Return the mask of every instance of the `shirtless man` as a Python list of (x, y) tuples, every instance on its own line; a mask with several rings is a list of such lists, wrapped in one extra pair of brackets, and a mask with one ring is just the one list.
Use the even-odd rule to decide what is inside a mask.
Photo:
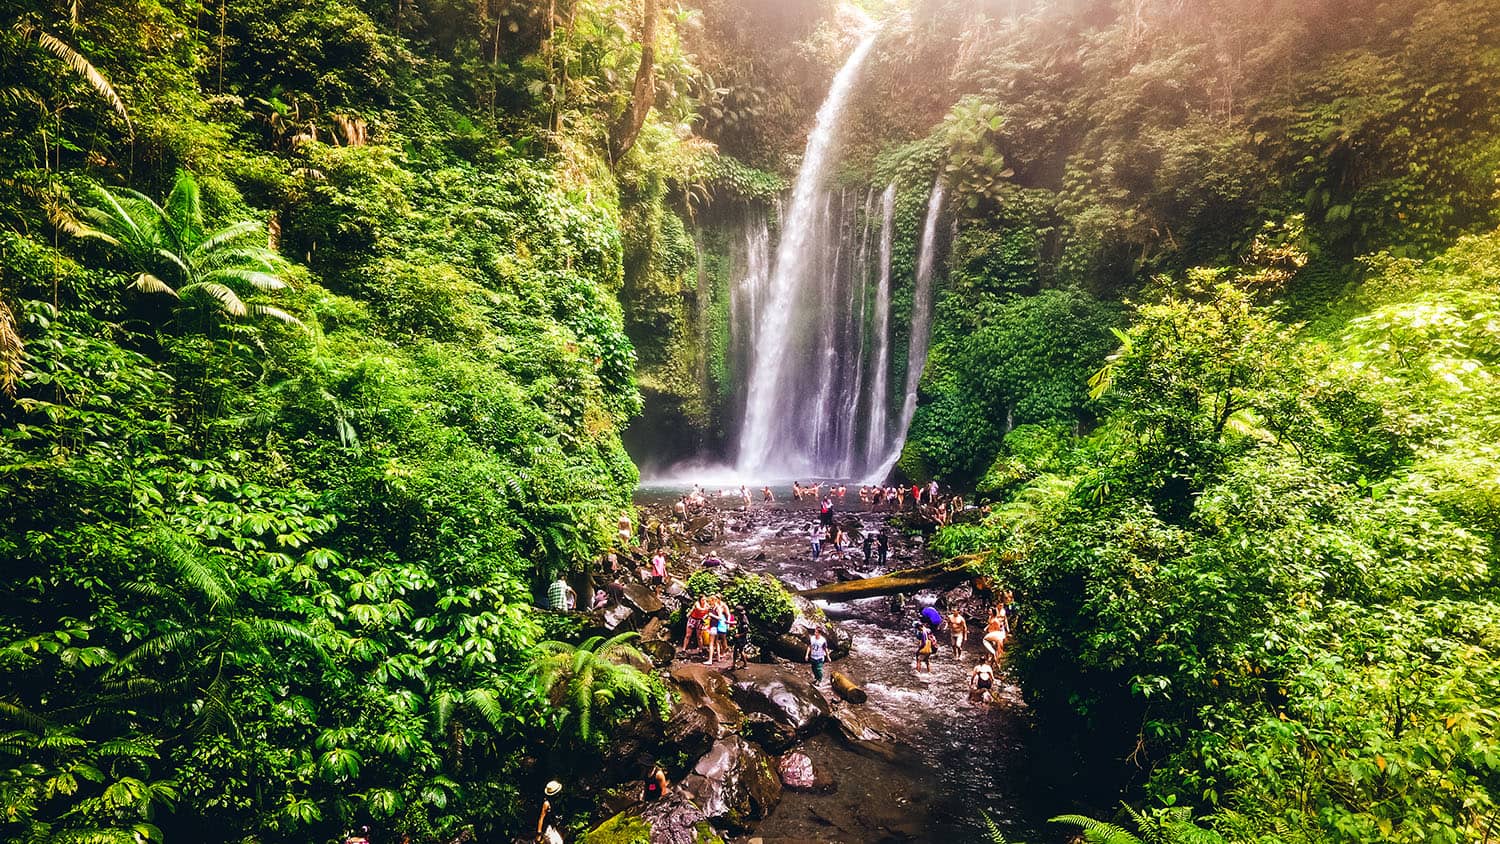
[(947, 617), (947, 625), (950, 634), (953, 657), (958, 658), (962, 656), (964, 641), (968, 632), (966, 620), (960, 611), (953, 609)]
[(762, 500), (766, 503), (771, 503), (775, 501), (774, 494), (769, 486), (763, 486), (762, 491)]

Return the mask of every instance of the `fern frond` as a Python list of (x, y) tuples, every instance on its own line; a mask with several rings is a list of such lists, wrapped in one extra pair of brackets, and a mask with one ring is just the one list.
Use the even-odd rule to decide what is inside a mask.
[(1081, 828), (1085, 841), (1091, 844), (1145, 844), (1140, 838), (1121, 827), (1112, 823), (1074, 814), (1051, 817), (1050, 822), (1067, 824)]

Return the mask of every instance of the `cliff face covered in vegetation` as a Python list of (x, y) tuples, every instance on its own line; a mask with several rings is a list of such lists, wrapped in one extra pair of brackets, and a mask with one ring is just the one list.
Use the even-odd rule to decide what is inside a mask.
[(21, 5), (0, 36), (0, 349), (0, 498), (0, 555), (7, 559), (0, 623), (4, 748), (0, 836), (8, 840), (171, 840), (323, 840), (367, 817), (430, 841), (462, 826), (516, 828), (518, 764), (556, 739), (565, 714), (532, 682), (530, 647), (545, 635), (531, 609), (534, 589), (555, 571), (582, 567), (605, 546), (638, 478), (618, 433), (641, 405), (619, 297), (627, 278), (626, 220), (655, 213), (624, 186), (658, 178), (680, 144), (669, 123), (686, 108), (693, 77), (665, 14), (655, 40), (659, 101), (631, 153), (618, 145), (641, 53), (639, 4), (575, 2), (553, 21), (536, 4), (182, 3), (151, 2)]
[[(861, 20), (832, 2), (219, 0), (20, 1), (0, 35), (0, 557), (7, 561), (0, 612), (0, 833), (8, 840), (324, 841), (364, 818), (424, 841), (520, 829), (518, 790), (539, 787), (538, 761), (587, 768), (608, 734), (588, 729), (592, 702), (563, 702), (534, 646), (578, 631), (545, 627), (530, 608), (552, 573), (584, 570), (606, 550), (638, 476), (629, 454), (668, 459), (729, 449), (746, 369), (729, 339), (746, 221), (774, 229), (813, 115)], [(1018, 595), (1024, 627), (1011, 663), (1067, 764), (1127, 773), (1132, 800), (1190, 806), (1229, 841), (1482, 841), (1500, 793), (1496, 599), (1500, 241), (1500, 7), (1486, 0), (1273, 2), (874, 0), (861, 4), (883, 27), (852, 101), (835, 178), (855, 206), (892, 189), (891, 384), (904, 382), (918, 244), (932, 184), (945, 184), (933, 337), (898, 475), (973, 492), (989, 509), (937, 534), (944, 553), (979, 554)], [(601, 658), (602, 724), (647, 708), (656, 689)]]

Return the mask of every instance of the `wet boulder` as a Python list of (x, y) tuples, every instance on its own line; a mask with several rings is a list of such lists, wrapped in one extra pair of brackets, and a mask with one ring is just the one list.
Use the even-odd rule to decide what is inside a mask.
[(782, 784), (772, 759), (757, 746), (738, 736), (729, 736), (716, 743), (711, 750), (699, 759), (692, 772), (682, 781), (680, 789), (705, 817), (733, 829), (749, 829), (754, 822), (767, 816), (780, 800), (782, 793)]
[(734, 692), (727, 677), (721, 672), (697, 663), (679, 663), (671, 666), (667, 676), (668, 685), (676, 692), (681, 706), (693, 709), (703, 709), (712, 720), (712, 732), (715, 738), (720, 738), (736, 730), (743, 716), (742, 710), (735, 700)]
[(747, 714), (741, 722), (740, 734), (773, 752), (781, 752), (789, 749), (799, 741), (798, 731), (792, 726), (784, 721), (762, 712), (752, 712)]
[(833, 707), (832, 716), (837, 726), (839, 735), (850, 748), (864, 755), (890, 762), (901, 764), (910, 761), (910, 753), (895, 743), (891, 729), (870, 711), (856, 711), (848, 705), (840, 704)]
[(638, 626), (640, 615), (636, 609), (626, 604), (611, 602), (598, 611), (594, 615), (599, 627), (611, 633), (634, 629)]
[(663, 742), (669, 749), (680, 752), (689, 758), (700, 756), (708, 751), (720, 736), (722, 723), (708, 706), (696, 706), (680, 701), (673, 707), (663, 731)]
[(830, 792), (836, 790), (836, 785), (827, 771), (806, 754), (801, 752), (791, 752), (782, 756), (778, 762), (778, 768), (784, 787), (790, 790), (812, 792)]
[(614, 816), (580, 838), (581, 844), (639, 844), (644, 841), (653, 844), (723, 844), (723, 840), (708, 821), (703, 812), (683, 793), (674, 790), (659, 802), (638, 804)]
[(750, 665), (735, 672), (733, 683), (734, 699), (745, 712), (763, 714), (788, 727), (799, 737), (805, 737), (822, 728), (830, 718), (830, 708), (822, 693), (812, 685), (809, 679), (774, 666)]
[(621, 590), (620, 603), (633, 609), (643, 616), (657, 616), (666, 614), (666, 609), (663, 603), (652, 591), (649, 587), (636, 583), (623, 583)]

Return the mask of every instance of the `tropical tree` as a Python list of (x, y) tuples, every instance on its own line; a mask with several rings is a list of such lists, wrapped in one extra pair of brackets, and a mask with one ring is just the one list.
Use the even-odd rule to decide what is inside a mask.
[(225, 317), (267, 316), (293, 324), (299, 322), (287, 312), (271, 305), (247, 303), (243, 298), (250, 290), (273, 291), (289, 287), (284, 279), (285, 263), (272, 249), (246, 241), (264, 230), (258, 221), (242, 221), (211, 231), (205, 225), (198, 184), (189, 172), (180, 170), (163, 206), (141, 193), (127, 188), (110, 189), (95, 185), (90, 193), (97, 204), (80, 208), (80, 221), (65, 221), (64, 228), (75, 236), (103, 241), (127, 259), (138, 273), (130, 286), (141, 292), (167, 294), (195, 307), (204, 306)]
[(537, 692), (558, 711), (559, 726), (568, 725), (580, 739), (589, 741), (600, 737), (599, 722), (603, 719), (622, 716), (637, 707), (649, 708), (660, 699), (659, 691), (654, 687), (649, 675), (636, 666), (649, 664), (649, 660), (630, 642), (639, 635), (633, 632), (619, 634), (608, 639), (601, 636), (593, 637), (576, 646), (564, 642), (549, 641), (538, 644), (533, 669)]

